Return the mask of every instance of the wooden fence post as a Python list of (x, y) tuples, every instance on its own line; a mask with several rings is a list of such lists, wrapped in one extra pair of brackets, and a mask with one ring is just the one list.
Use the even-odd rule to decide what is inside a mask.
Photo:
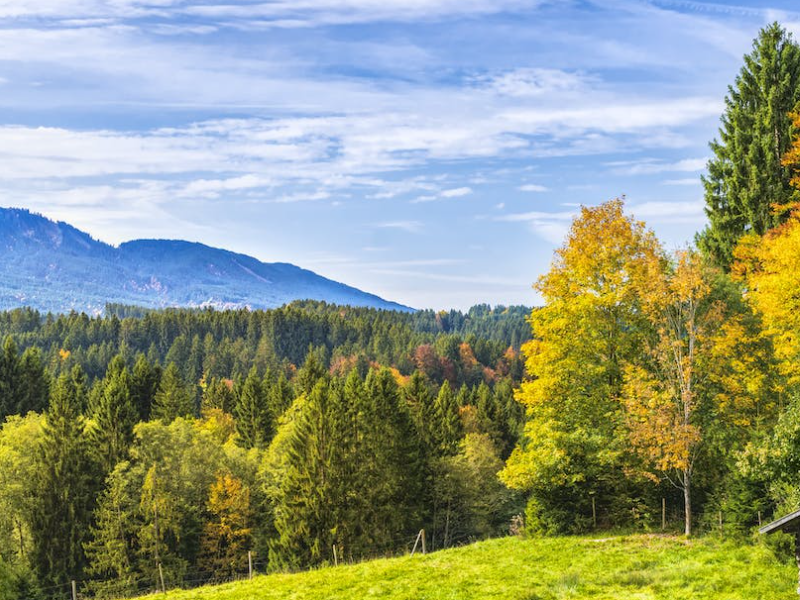
[(596, 499), (594, 495), (592, 497), (592, 510), (593, 526), (595, 530), (597, 527), (596, 506)]
[(662, 523), (661, 528), (663, 532), (666, 528), (666, 501), (665, 497), (662, 497)]
[(77, 600), (77, 585), (75, 580), (72, 580), (71, 582), (72, 600)]
[(253, 577), (253, 569), (252, 556), (252, 552), (248, 550), (248, 565), (249, 575), (248, 579), (252, 579)]
[(422, 528), (421, 533), (422, 551), (423, 555), (427, 553), (426, 550), (426, 536), (424, 528), (423, 530)]

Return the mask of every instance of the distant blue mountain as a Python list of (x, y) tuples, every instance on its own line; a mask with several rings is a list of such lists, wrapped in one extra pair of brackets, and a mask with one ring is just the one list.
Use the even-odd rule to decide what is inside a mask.
[(344, 305), (363, 306), (395, 310), (412, 310), (407, 307), (334, 281), (288, 263), (263, 263), (252, 257), (200, 244), (177, 240), (135, 240), (114, 247), (99, 241), (66, 223), (53, 221), (23, 209), (0, 208), (0, 309), (29, 306), (42, 311), (63, 312), (73, 310), (99, 314), (107, 303), (131, 304), (151, 308), (172, 307), (271, 308), (296, 300), (309, 299)]

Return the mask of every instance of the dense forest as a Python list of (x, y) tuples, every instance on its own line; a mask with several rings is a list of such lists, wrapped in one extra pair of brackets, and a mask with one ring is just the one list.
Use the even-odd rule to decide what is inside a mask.
[(466, 313), (421, 311), (413, 314), (303, 302), (268, 311), (148, 310), (110, 305), (103, 317), (40, 314), (26, 308), (0, 314), (0, 414), (6, 420), (0, 432), (0, 571), (9, 595), (66, 595), (71, 580), (81, 580), (83, 590), (100, 595), (128, 595), (159, 587), (161, 576), (170, 585), (227, 578), (248, 568), (248, 551), (261, 569), (294, 569), (332, 561), (334, 544), (342, 561), (406, 551), (422, 527), (431, 549), (506, 532), (512, 515), (521, 511), (520, 495), (505, 488), (495, 477), (520, 434), (524, 412), (512, 395), (524, 372), (519, 343), (530, 338), (529, 308), (476, 306)]
[(745, 536), (763, 520), (800, 507), (800, 88), (800, 47), (777, 23), (762, 29), (726, 99), (725, 113), (703, 183), (709, 223), (691, 246), (672, 253), (617, 199), (579, 210), (549, 269), (534, 285), (544, 302), (539, 308), (478, 306), (468, 311), (401, 313), (300, 301), (272, 311), (152, 310), (111, 305), (103, 317), (40, 314), (25, 308), (0, 314), (0, 527), (0, 597), (67, 597), (71, 580), (79, 580), (84, 594), (109, 598), (193, 582), (226, 579), (246, 571), (251, 556), (260, 570), (289, 570), (407, 552), (422, 528), (432, 550), (524, 529), (528, 535), (581, 532), (597, 528), (661, 530), (663, 506), (687, 537), (698, 530)]

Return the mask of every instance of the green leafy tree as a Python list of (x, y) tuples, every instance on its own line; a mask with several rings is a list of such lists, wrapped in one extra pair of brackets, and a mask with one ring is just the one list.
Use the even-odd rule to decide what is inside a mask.
[(774, 23), (760, 31), (753, 44), (753, 51), (744, 57), (744, 65), (728, 93), (718, 139), (710, 143), (714, 155), (708, 164), (708, 175), (703, 178), (708, 226), (698, 237), (699, 246), (722, 266), (728, 268), (733, 261), (733, 250), (738, 240), (748, 231), (761, 235), (786, 217), (779, 209), (799, 200), (800, 196), (792, 187), (790, 167), (782, 164), (782, 159), (791, 146), (793, 130), (790, 114), (800, 99), (800, 48), (783, 28)]

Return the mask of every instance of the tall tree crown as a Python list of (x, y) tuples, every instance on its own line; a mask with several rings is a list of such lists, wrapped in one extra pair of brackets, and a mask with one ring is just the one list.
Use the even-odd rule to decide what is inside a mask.
[(709, 144), (714, 156), (708, 161), (708, 174), (703, 177), (706, 209), (710, 224), (698, 236), (698, 245), (719, 264), (727, 268), (733, 260), (733, 249), (741, 236), (750, 231), (760, 235), (783, 220), (780, 207), (799, 200), (800, 194), (790, 186), (791, 170), (781, 162), (791, 144), (793, 129), (790, 113), (800, 100), (800, 48), (785, 29), (774, 23), (760, 31), (753, 44), (753, 51), (744, 57), (744, 64), (726, 98), (718, 139)]

